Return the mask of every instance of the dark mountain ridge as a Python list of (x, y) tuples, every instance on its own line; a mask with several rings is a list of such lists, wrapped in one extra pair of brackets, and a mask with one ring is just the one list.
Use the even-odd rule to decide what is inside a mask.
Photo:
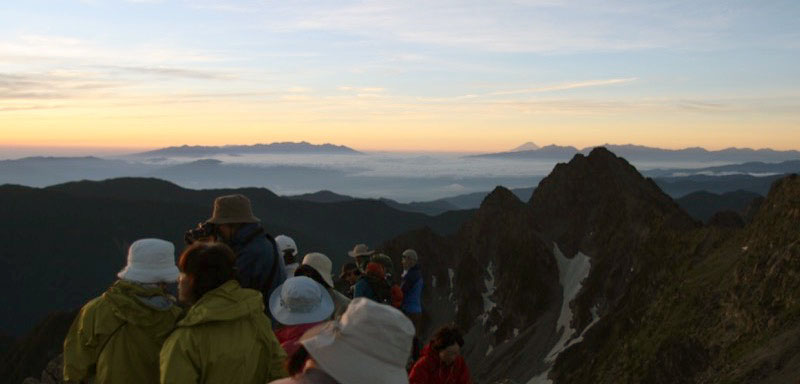
[(411, 229), (427, 227), (444, 234), (454, 232), (470, 212), (459, 211), (433, 217), (422, 214), (398, 211), (379, 201), (361, 200), (330, 204), (324, 204), (284, 199), (264, 188), (190, 190), (156, 179), (121, 178), (97, 182), (91, 181), (74, 182), (41, 189), (6, 185), (0, 187), (0, 201), (15, 203), (0, 205), (0, 240), (5, 244), (0, 252), (0, 286), (8, 292), (19, 291), (26, 295), (4, 295), (0, 301), (5, 308), (15, 308), (15, 315), (0, 317), (0, 329), (7, 333), (18, 335), (52, 310), (71, 310), (106, 287), (124, 263), (126, 246), (138, 238), (157, 237), (173, 241), (180, 251), (184, 231), (211, 216), (213, 199), (221, 195), (239, 193), (247, 195), (252, 201), (255, 213), (272, 235), (287, 234), (296, 239), (302, 254), (316, 250), (328, 254), (337, 266), (348, 259), (345, 251), (362, 242), (373, 245)]
[(341, 145), (335, 145), (327, 143), (319, 145), (311, 144), (302, 140), (302, 142), (278, 142), (267, 144), (241, 145), (207, 146), (192, 146), (186, 145), (169, 147), (133, 154), (132, 156), (146, 157), (155, 156), (177, 156), (198, 157), (216, 155), (273, 154), (362, 154), (351, 148)]

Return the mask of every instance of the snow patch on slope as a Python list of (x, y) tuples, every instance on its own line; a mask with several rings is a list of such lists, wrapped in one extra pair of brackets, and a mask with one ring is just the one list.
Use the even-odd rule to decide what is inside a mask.
[(484, 312), (481, 316), (484, 326), (488, 320), (490, 311), (497, 306), (491, 299), (491, 297), (494, 293), (496, 288), (495, 285), (495, 279), (493, 273), (494, 266), (491, 260), (487, 268), (487, 272), (488, 278), (484, 279), (486, 290), (487, 291), (482, 294), (484, 306)]
[(588, 277), (591, 265), (589, 257), (580, 252), (571, 259), (565, 257), (556, 244), (554, 244), (554, 254), (559, 270), (559, 283), (562, 287), (563, 297), (561, 309), (556, 326), (556, 332), (561, 332), (561, 337), (548, 354), (544, 362), (552, 365), (547, 370), (529, 380), (526, 384), (551, 384), (551, 380), (547, 379), (553, 363), (560, 353), (570, 346), (581, 342), (586, 331), (592, 327), (599, 319), (596, 307), (592, 309), (593, 321), (579, 335), (575, 336), (576, 330), (571, 327), (573, 315), (570, 304), (576, 297), (581, 290), (583, 281)]
[(576, 330), (570, 326), (573, 316), (570, 304), (576, 297), (582, 287), (583, 280), (587, 278), (589, 274), (591, 265), (589, 257), (579, 252), (576, 256), (571, 259), (567, 259), (560, 250), (557, 245), (554, 245), (554, 252), (559, 270), (559, 282), (563, 290), (563, 297), (561, 310), (556, 327), (556, 331), (561, 333), (561, 337), (545, 359), (546, 362), (552, 363), (558, 355), (568, 346), (573, 344), (568, 344), (575, 334)]

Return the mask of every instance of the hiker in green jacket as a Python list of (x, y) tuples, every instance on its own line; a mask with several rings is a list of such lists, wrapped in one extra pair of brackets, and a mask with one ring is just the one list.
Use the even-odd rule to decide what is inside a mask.
[(64, 343), (64, 354), (63, 376), (66, 383), (85, 383), (91, 380), (95, 383), (153, 383), (159, 380), (159, 352), (165, 339), (173, 329), (181, 310), (175, 304), (175, 299), (165, 292), (166, 284), (178, 281), (179, 272), (175, 264), (174, 247), (172, 243), (157, 239), (143, 239), (135, 242), (129, 248), (126, 267), (116, 275), (120, 278), (105, 293), (85, 304), (73, 322)]
[(166, 341), (161, 351), (160, 360), (161, 371), (160, 380), (161, 384), (196, 383), (261, 384), (287, 376), (284, 366), (286, 355), (272, 331), (270, 321), (265, 314), (262, 296), (258, 291), (241, 287), (236, 279), (234, 265), (236, 256), (228, 246), (220, 243), (196, 243), (185, 250), (180, 258), (179, 299), (191, 305), (184, 318), (179, 321), (175, 330)]

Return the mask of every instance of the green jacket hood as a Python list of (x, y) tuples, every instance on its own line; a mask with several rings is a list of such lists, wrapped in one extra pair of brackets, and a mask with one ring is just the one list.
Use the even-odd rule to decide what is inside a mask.
[(208, 292), (199, 299), (188, 311), (186, 315), (182, 320), (178, 322), (178, 327), (188, 327), (210, 322), (223, 321), (228, 321), (250, 316), (255, 314), (264, 312), (264, 305), (261, 293), (255, 290), (242, 288), (236, 280), (230, 280), (217, 288)]
[(121, 280), (117, 280), (102, 296), (109, 304), (115, 316), (129, 323), (141, 326), (148, 326), (161, 322), (163, 318), (160, 314), (168, 311), (177, 312), (181, 311), (175, 304), (175, 299), (160, 288), (154, 287), (147, 287), (127, 281)]

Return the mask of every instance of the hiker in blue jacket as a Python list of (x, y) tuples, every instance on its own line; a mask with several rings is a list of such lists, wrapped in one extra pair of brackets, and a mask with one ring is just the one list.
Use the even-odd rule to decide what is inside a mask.
[(422, 318), (422, 305), (421, 298), (423, 287), (423, 279), (418, 261), (418, 255), (416, 251), (412, 249), (407, 249), (402, 254), (401, 261), (404, 269), (402, 279), (401, 289), (403, 293), (403, 303), (401, 309), (412, 322), (417, 330), (415, 336), (413, 345), (412, 358), (416, 361), (420, 352), (420, 348), (418, 336)]
[(235, 265), (237, 272), (237, 278), (242, 288), (250, 288), (260, 291), (267, 299), (274, 290), (286, 280), (285, 263), (277, 253), (274, 242), (261, 225), (259, 219), (253, 215), (250, 200), (242, 194), (219, 196), (214, 202), (214, 208), (212, 216), (207, 222), (215, 225), (218, 234), (221, 240), (231, 247), (236, 255)]

